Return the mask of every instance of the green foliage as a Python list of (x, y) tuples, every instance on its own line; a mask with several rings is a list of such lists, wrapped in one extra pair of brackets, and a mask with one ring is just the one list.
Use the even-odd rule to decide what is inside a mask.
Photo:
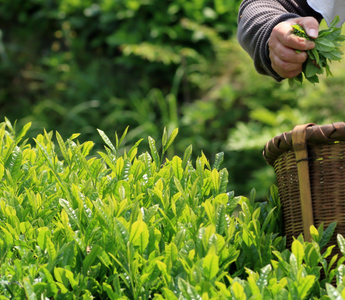
[[(0, 252), (0, 298), (29, 299), (51, 298), (57, 299), (271, 299), (340, 299), (344, 294), (345, 267), (342, 263), (345, 259), (334, 257), (328, 261), (333, 245), (321, 252), (321, 248), (327, 244), (336, 225), (332, 223), (326, 230), (310, 228), (315, 241), (305, 242), (301, 236), (292, 243), (291, 251), (285, 248), (285, 239), (281, 235), (281, 209), (276, 186), (271, 188), (271, 195), (265, 203), (255, 201), (256, 193), (253, 189), (249, 198), (237, 197), (227, 190), (228, 170), (219, 168), (223, 154), (218, 154), (213, 168), (202, 152), (193, 165), (191, 158), (191, 146), (187, 148), (183, 159), (177, 156), (163, 160), (163, 155), (176, 136), (177, 130), (169, 136), (164, 129), (161, 157), (153, 139), (149, 138), (151, 153), (137, 154), (137, 145), (122, 154), (122, 141), (127, 131), (113, 142), (103, 131), (99, 131), (106, 145), (105, 151), (96, 156), (89, 156), (93, 142), (78, 143), (76, 134), (65, 140), (56, 132), (57, 144), (53, 142), (53, 132), (44, 132), (35, 138), (36, 147), (23, 140), (30, 123), (17, 136), (11, 123), (7, 120), (0, 127)], [(344, 238), (338, 234), (339, 248), (344, 255)], [(335, 277), (337, 282), (337, 287), (330, 284)], [(325, 275), (323, 280), (320, 275), (321, 267)]]
[[(36, 137), (45, 127), (47, 131), (58, 130), (62, 136), (70, 136), (76, 132), (81, 133), (80, 142), (92, 140), (95, 144), (91, 151), (94, 156), (100, 151), (103, 140), (96, 129), (101, 128), (108, 137), (113, 137), (114, 128), (123, 133), (128, 125), (130, 129), (122, 143), (128, 154), (129, 146), (148, 134), (155, 142), (162, 160), (161, 134), (164, 127), (170, 134), (175, 128), (179, 128), (178, 142), (167, 149), (166, 155), (183, 157), (184, 151), (189, 145), (194, 144), (190, 159), (197, 160), (197, 154), (202, 150), (213, 166), (217, 152), (224, 152), (223, 166), (229, 170), (229, 187), (240, 195), (246, 195), (255, 186), (259, 200), (265, 200), (275, 179), (273, 169), (267, 166), (261, 154), (266, 142), (282, 132), (292, 130), (295, 125), (309, 122), (324, 124), (345, 120), (343, 99), (345, 74), (340, 63), (332, 65), (333, 77), (319, 76), (321, 82), (315, 86), (307, 84), (289, 89), (287, 82), (279, 83), (255, 72), (252, 61), (235, 40), (236, 18), (240, 0), (168, 1), (101, 0), (97, 1), (63, 0), (55, 1), (15, 0), (2, 2), (0, 9), (0, 72), (0, 96), (1, 112), (12, 120), (18, 120), (19, 127), (32, 122), (28, 137)], [(143, 139), (139, 146), (142, 152), (150, 151), (149, 139)]]
[[(11, 98), (12, 106), (5, 105), (2, 111), (3, 115), (17, 119), (24, 119), (22, 125), (32, 120), (35, 134), (43, 127), (53, 129), (57, 123), (67, 131), (66, 135), (82, 130), (84, 134), (95, 139), (94, 129), (102, 122), (104, 130), (120, 123), (123, 131), (128, 124), (133, 128), (144, 126), (146, 132), (156, 120), (147, 116), (155, 112), (151, 108), (140, 103), (152, 89), (156, 87), (163, 91), (165, 97), (173, 88), (176, 102), (180, 82), (184, 80), (185, 69), (202, 60), (214, 60), (214, 50), (204, 32), (195, 27), (201, 24), (214, 27), (215, 35), (226, 39), (232, 36), (236, 29), (236, 13), (240, 0), (165, 1), (153, 0), (139, 1), (131, 0), (111, 1), (107, 0), (81, 1), (60, 0), (50, 2), (31, 0), (27, 1), (17, 0), (13, 2), (4, 1), (0, 9), (0, 26), (1, 32), (0, 43), (1, 71), (4, 75), (1, 80), (0, 103), (4, 104)], [(158, 98), (160, 111), (168, 105)], [(194, 94), (199, 93), (193, 86), (189, 93)], [(165, 127), (170, 125), (163, 119)]]

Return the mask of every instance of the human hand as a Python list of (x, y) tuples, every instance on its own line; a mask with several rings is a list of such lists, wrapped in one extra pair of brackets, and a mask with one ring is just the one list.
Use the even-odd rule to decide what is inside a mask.
[[(314, 39), (318, 37), (319, 24), (315, 18), (311, 17), (302, 17), (288, 20), (280, 23), (273, 28), (268, 44), (269, 48), (269, 55), (272, 67), (282, 78), (293, 78), (302, 72), (302, 65), (308, 56), (306, 51), (315, 47), (315, 42), (294, 35), (291, 26), (295, 24), (301, 25), (309, 36)], [(298, 53), (294, 50), (299, 50), (302, 52)]]

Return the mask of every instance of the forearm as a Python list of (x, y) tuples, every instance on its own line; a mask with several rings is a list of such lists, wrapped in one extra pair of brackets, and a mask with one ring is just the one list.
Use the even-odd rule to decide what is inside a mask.
[(270, 35), (274, 27), (279, 23), (289, 19), (308, 16), (312, 16), (319, 20), (321, 19), (321, 16), (315, 12), (307, 5), (306, 1), (302, 1), (297, 4), (295, 1), (287, 0), (244, 0), (240, 7), (238, 19), (238, 40), (241, 45), (253, 59), (255, 67), (258, 73), (271, 76), (277, 81), (281, 81), (282, 79), (272, 68), (269, 57), (268, 42)]

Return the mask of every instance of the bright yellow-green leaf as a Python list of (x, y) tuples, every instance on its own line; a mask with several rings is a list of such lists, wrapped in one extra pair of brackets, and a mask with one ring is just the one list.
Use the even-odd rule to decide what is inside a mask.
[(172, 160), (172, 167), (175, 177), (179, 180), (181, 180), (183, 175), (182, 160), (178, 156), (174, 156)]
[(216, 255), (212, 254), (208, 254), (204, 259), (203, 263), (204, 273), (206, 278), (210, 280), (217, 275), (217, 274), (219, 270), (219, 257)]
[(134, 244), (136, 241), (140, 236), (143, 230), (143, 227), (147, 225), (142, 221), (135, 221), (132, 225), (130, 229), (130, 242)]
[(307, 276), (300, 279), (297, 286), (298, 293), (300, 297), (302, 300), (306, 298), (309, 293), (310, 290), (313, 286), (315, 282), (315, 276), (313, 275), (307, 275)]
[(138, 238), (134, 241), (134, 245), (136, 246), (137, 244), (139, 247), (141, 255), (142, 254), (146, 248), (149, 242), (149, 232), (146, 223), (142, 221), (137, 221), (140, 222), (142, 229)]
[(4, 173), (4, 168), (3, 164), (0, 163), (0, 181), (3, 177)]
[(310, 228), (310, 232), (313, 239), (317, 242), (320, 240), (318, 239), (320, 239), (318, 230), (316, 229), (314, 225), (311, 225)]
[(232, 293), (234, 297), (234, 300), (246, 300), (246, 295), (244, 291), (244, 289), (239, 282), (235, 281), (232, 285), (231, 287)]
[(47, 237), (51, 236), (50, 235), (50, 233), (49, 228), (45, 227), (40, 227), (42, 228), (38, 228), (38, 231), (37, 242), (39, 246), (43, 251), (46, 250), (47, 246)]
[(292, 252), (295, 256), (296, 257), (298, 266), (301, 266), (304, 256), (304, 248), (302, 244), (297, 240), (294, 240), (292, 244)]
[(213, 169), (211, 175), (213, 186), (214, 190), (218, 191), (219, 189), (220, 183), (219, 172), (215, 169)]

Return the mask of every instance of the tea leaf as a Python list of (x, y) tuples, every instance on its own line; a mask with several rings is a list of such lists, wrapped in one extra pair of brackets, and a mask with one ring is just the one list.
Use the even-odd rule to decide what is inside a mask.
[(220, 186), (219, 187), (219, 193), (225, 193), (227, 191), (228, 185), (228, 180), (229, 174), (227, 170), (227, 169), (223, 168), (225, 169), (220, 170), (219, 173)]
[(292, 244), (292, 252), (296, 258), (297, 260), (297, 264), (299, 267), (302, 263), (304, 256), (304, 248), (302, 244), (297, 240), (294, 240)]
[(308, 60), (306, 66), (305, 71), (305, 75), (308, 79), (308, 77), (312, 77), (319, 71), (319, 67), (314, 64), (312, 60)]
[(187, 282), (180, 277), (178, 279), (178, 286), (181, 291), (183, 296), (187, 299), (191, 299), (189, 300), (196, 299), (202, 299), (196, 290), (196, 289)]
[(130, 230), (130, 236), (129, 241), (134, 244), (135, 242), (140, 236), (143, 230), (143, 226), (147, 226), (146, 225), (143, 221), (137, 221), (133, 223)]
[(26, 297), (30, 300), (37, 300), (37, 297), (35, 293), (34, 292), (33, 286), (31, 284), (29, 280), (30, 279), (24, 279), (24, 286)]
[(327, 244), (333, 235), (335, 229), (337, 225), (337, 222), (332, 222), (323, 233), (319, 242), (318, 243), (321, 250)]
[(43, 271), (48, 284), (48, 292), (47, 296), (52, 297), (58, 294), (58, 289), (54, 281), (53, 277), (49, 271), (45, 268), (43, 267), (41, 268)]
[(300, 299), (305, 299), (309, 293), (314, 284), (315, 280), (315, 276), (313, 275), (308, 275), (304, 278), (302, 278), (299, 280), (297, 288)]
[(60, 134), (56, 130), (56, 136), (58, 143), (60, 147), (61, 154), (62, 154), (66, 162), (69, 162), (69, 160), (66, 147), (64, 142)]
[[(138, 245), (140, 250), (140, 254), (144, 254), (143, 253), (147, 246), (149, 242), (149, 232), (147, 226), (145, 222), (141, 222), (140, 225), (142, 227), (142, 231), (141, 231), (139, 236), (136, 241), (135, 239), (134, 245)], [(133, 223), (132, 227), (134, 225)]]
[(163, 288), (163, 291), (165, 296), (167, 300), (178, 300), (178, 299), (173, 292), (173, 291), (170, 290), (166, 288)]
[(92, 246), (90, 253), (87, 255), (83, 262), (84, 275), (85, 274), (87, 274), (91, 266), (95, 260), (101, 253), (103, 250), (101, 246), (99, 245), (96, 245)]
[(129, 151), (127, 155), (129, 158), (131, 162), (133, 160), (135, 151), (137, 151), (137, 148), (142, 141), (144, 139), (141, 139), (137, 141), (132, 147)]
[(118, 297), (115, 293), (110, 285), (105, 282), (103, 282), (103, 286), (102, 284), (103, 289), (107, 294), (108, 297), (112, 300), (117, 300), (118, 298)]
[(317, 51), (326, 52), (331, 52), (335, 47), (334, 43), (333, 43), (328, 39), (324, 37), (320, 37), (315, 40), (315, 47)]
[(339, 248), (343, 256), (345, 256), (345, 240), (341, 234), (338, 234), (337, 236), (337, 240)]
[(111, 142), (107, 135), (102, 130), (98, 129), (97, 130), (99, 133), (101, 137), (107, 146), (112, 150), (115, 155), (117, 155), (117, 151), (113, 144)]
[(217, 255), (213, 254), (209, 254), (204, 258), (203, 265), (205, 277), (209, 280), (216, 276), (219, 270), (219, 258)]
[(215, 219), (216, 218), (215, 222), (216, 228), (216, 232), (221, 235), (224, 233), (226, 225), (225, 222), (225, 217), (226, 209), (224, 204), (222, 204), (218, 206)]
[(169, 137), (166, 144), (163, 149), (163, 153), (165, 153), (170, 146), (172, 144), (176, 137), (178, 133), (178, 128), (176, 128), (176, 130), (175, 128)]
[(258, 286), (262, 294), (264, 287), (266, 287), (268, 284), (268, 279), (269, 273), (270, 273), (272, 269), (271, 265), (268, 265), (266, 266), (260, 270), (260, 276), (257, 282), (257, 286)]
[(232, 292), (234, 297), (233, 299), (236, 300), (246, 300), (246, 296), (244, 292), (244, 289), (239, 282), (238, 283), (237, 281), (232, 284), (231, 289)]
[(167, 131), (165, 126), (163, 130), (162, 141), (162, 146), (164, 147), (166, 145), (168, 136)]
[(149, 136), (148, 138), (149, 142), (149, 146), (151, 151), (151, 156), (152, 156), (154, 161), (156, 165), (156, 167), (160, 167), (160, 160), (159, 155), (157, 149), (156, 150), (155, 140)]
[(335, 26), (340, 22), (340, 18), (339, 15), (336, 15), (334, 19), (332, 21), (329, 27), (331, 28)]
[(189, 145), (184, 152), (184, 154), (182, 164), (182, 168), (185, 169), (190, 158), (192, 153), (192, 145)]
[(16, 178), (18, 174), (22, 161), (22, 154), (21, 150), (17, 145), (13, 150), (13, 151), (8, 158), (5, 164), (5, 168), (11, 173), (12, 178)]
[(172, 160), (172, 166), (174, 173), (175, 177), (179, 180), (181, 180), (183, 176), (182, 160), (177, 156), (174, 156)]
[(344, 298), (340, 295), (342, 294), (334, 287), (331, 284), (327, 283), (326, 283), (326, 287), (327, 293), (330, 299), (333, 300), (341, 300)]
[(30, 122), (26, 124), (25, 124), (21, 131), (19, 133), (16, 138), (15, 142), (16, 146), (21, 140), (27, 133), (27, 132), (30, 128), (32, 123)]
[(116, 141), (116, 149), (118, 150), (123, 141), (127, 134), (129, 127), (130, 126), (127, 126), (122, 135), (119, 141), (118, 142), (118, 138), (117, 133), (115, 133)]
[(219, 171), (220, 166), (224, 159), (224, 152), (219, 152), (221, 153), (217, 153), (216, 156), (214, 164), (212, 169), (215, 169)]
[(74, 257), (74, 255), (75, 241), (71, 241), (70, 243), (66, 244), (63, 245), (59, 250), (57, 254), (57, 260), (59, 261), (59, 265), (62, 267), (65, 267), (72, 264)]

